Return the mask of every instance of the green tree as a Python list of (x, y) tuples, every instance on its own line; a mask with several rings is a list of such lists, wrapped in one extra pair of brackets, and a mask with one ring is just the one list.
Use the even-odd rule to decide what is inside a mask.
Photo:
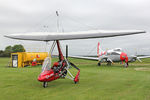
[(12, 52), (12, 47), (11, 46), (7, 46), (4, 51), (3, 54), (4, 57), (10, 57), (10, 56)]
[(3, 57), (4, 55), (4, 51), (2, 50), (0, 50), (0, 57)]
[(15, 45), (12, 47), (12, 51), (15, 52), (25, 52), (25, 50), (23, 46), (24, 45), (19, 44), (21, 45)]

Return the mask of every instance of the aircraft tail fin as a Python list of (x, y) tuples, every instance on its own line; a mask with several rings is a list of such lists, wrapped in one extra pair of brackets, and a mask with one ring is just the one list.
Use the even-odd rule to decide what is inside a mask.
[(100, 42), (98, 42), (97, 49), (97, 53), (98, 57), (99, 57), (105, 54), (106, 52), (103, 51), (100, 47)]

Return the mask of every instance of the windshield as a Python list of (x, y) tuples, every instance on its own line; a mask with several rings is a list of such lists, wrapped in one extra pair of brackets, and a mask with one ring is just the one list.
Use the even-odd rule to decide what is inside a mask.
[(50, 70), (51, 66), (51, 61), (50, 57), (49, 57), (45, 58), (45, 59), (42, 66), (42, 72), (48, 70)]
[(115, 48), (114, 51), (122, 51), (122, 48)]

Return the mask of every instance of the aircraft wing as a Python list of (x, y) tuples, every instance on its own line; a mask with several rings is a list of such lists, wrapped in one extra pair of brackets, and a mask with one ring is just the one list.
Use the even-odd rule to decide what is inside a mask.
[(117, 31), (113, 30), (114, 31), (98, 30), (90, 30), (92, 31), (87, 31), (71, 32), (36, 32), (22, 33), (6, 35), (4, 36), (6, 37), (14, 39), (27, 40), (42, 41), (46, 41), (61, 40), (65, 40), (80, 39), (96, 38), (114, 37), (116, 36), (131, 35), (136, 34), (145, 33), (145, 31), (139, 30), (122, 30), (118, 31), (117, 29)]
[(140, 57), (136, 57), (140, 59), (145, 58), (150, 58), (150, 56), (138, 56)]
[(145, 58), (150, 58), (150, 56), (141, 56), (136, 58), (141, 62), (143, 61), (139, 60)]
[(113, 61), (109, 58), (107, 56), (103, 56), (100, 60), (98, 57), (92, 57), (80, 56), (68, 56), (72, 58), (82, 59), (91, 60), (102, 61), (103, 63), (103, 60), (109, 61), (113, 63)]
[(68, 56), (72, 58), (85, 59), (90, 60), (94, 60), (98, 61), (100, 59), (97, 57), (91, 57), (79, 56)]
[(146, 58), (150, 58), (150, 56), (137, 56), (139, 57), (135, 56), (131, 56), (130, 58), (129, 56), (129, 61), (133, 62), (137, 60), (140, 62), (142, 62), (142, 60), (140, 59)]

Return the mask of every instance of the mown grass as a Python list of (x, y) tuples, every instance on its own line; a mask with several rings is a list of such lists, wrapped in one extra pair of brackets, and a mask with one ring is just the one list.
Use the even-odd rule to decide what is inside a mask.
[[(150, 68), (150, 59), (144, 59), (142, 63), (137, 62), (131, 63), (130, 64), (129, 68), (125, 68), (121, 65), (119, 64), (115, 64), (109, 67), (104, 64), (100, 67), (97, 67), (97, 62), (88, 60), (74, 59), (70, 58), (70, 61), (75, 63), (81, 70), (80, 77), (80, 81), (78, 84), (74, 84), (72, 80), (66, 79), (59, 79), (49, 83), (47, 88), (42, 88), (42, 83), (37, 81), (37, 76), (40, 74), (41, 70), (41, 66), (36, 67), (16, 68), (8, 68), (4, 66), (6, 66), (9, 59), (10, 58), (0, 58), (0, 100), (55, 100), (150, 100), (150, 71), (137, 71), (133, 68), (142, 67)], [(76, 70), (72, 68), (71, 71), (74, 73), (78, 72)], [(56, 60), (55, 58), (54, 61)]]

